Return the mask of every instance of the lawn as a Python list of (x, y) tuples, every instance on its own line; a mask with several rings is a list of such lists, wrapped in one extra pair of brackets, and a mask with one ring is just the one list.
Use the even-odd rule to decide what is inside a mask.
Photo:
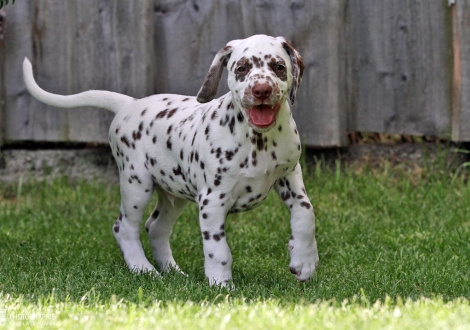
[[(307, 191), (315, 208), (320, 265), (314, 279), (304, 283), (297, 282), (288, 269), (289, 212), (273, 192), (262, 206), (252, 211), (229, 216), (226, 226), (227, 236), (234, 258), (233, 271), (235, 290), (209, 287), (204, 277), (202, 246), (195, 205), (188, 206), (174, 228), (172, 243), (175, 258), (187, 277), (173, 272), (160, 278), (129, 273), (110, 229), (119, 213), (119, 188), (114, 186), (56, 179), (50, 182), (0, 187), (0, 322), (7, 328), (53, 328), (192, 329), (212, 328), (229, 329), (285, 329), (351, 329), (355, 328), (378, 329), (393, 328), (470, 329), (470, 186), (466, 167), (450, 170), (445, 162), (439, 159), (423, 167), (382, 164), (371, 166), (367, 164), (339, 165), (332, 170), (318, 163), (304, 173)], [(150, 258), (150, 248), (143, 230), (142, 241)]]

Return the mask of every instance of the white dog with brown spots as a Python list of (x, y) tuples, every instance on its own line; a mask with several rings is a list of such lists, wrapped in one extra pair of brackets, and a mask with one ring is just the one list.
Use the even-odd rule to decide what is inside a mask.
[[(145, 256), (139, 236), (139, 230), (144, 210), (155, 190), (158, 195), (158, 204), (145, 225), (148, 233), (154, 259), (161, 271), (179, 269), (173, 257), (169, 241), (173, 225), (188, 201), (195, 201), (199, 207), (199, 218), (205, 258), (205, 273), (210, 283), (225, 286), (232, 278), (232, 256), (226, 240), (225, 223), (228, 213), (250, 210), (261, 204), (273, 187), (291, 212), (291, 234), (288, 246), (290, 254), (290, 271), (302, 282), (313, 276), (318, 263), (314, 211), (305, 191), (299, 159), (301, 154), (300, 139), (290, 109), (289, 102), (293, 104), (302, 76), (304, 67), (301, 55), (282, 37), (256, 35), (246, 39), (231, 41), (217, 53), (202, 87), (196, 97), (167, 94), (161, 94), (139, 99), (107, 91), (90, 91), (68, 96), (52, 94), (41, 89), (34, 80), (31, 64), (26, 58), (23, 67), (26, 86), (33, 96), (44, 103), (59, 107), (94, 106), (112, 111), (116, 115), (109, 130), (109, 142), (120, 172), (121, 207), (119, 216), (113, 227), (113, 232), (122, 252), (127, 266), (132, 270), (157, 272)], [(217, 99), (215, 97), (224, 68), (228, 69), (228, 84), (230, 92)]]

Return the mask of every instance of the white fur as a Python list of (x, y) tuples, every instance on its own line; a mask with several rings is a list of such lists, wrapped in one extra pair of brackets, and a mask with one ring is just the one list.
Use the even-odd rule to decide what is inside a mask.
[[(305, 192), (299, 161), (301, 152), (300, 141), (287, 99), (292, 101), (301, 78), (301, 56), (281, 37), (276, 38), (258, 35), (246, 39), (229, 42), (216, 56), (198, 97), (164, 94), (155, 95), (138, 100), (120, 94), (103, 91), (91, 91), (69, 96), (56, 95), (44, 91), (34, 81), (31, 65), (26, 58), (23, 66), (26, 85), (31, 94), (42, 102), (60, 107), (94, 106), (104, 108), (116, 113), (109, 132), (109, 141), (120, 172), (121, 202), (120, 216), (113, 226), (113, 231), (129, 269), (144, 271), (156, 271), (144, 254), (139, 237), (139, 228), (144, 209), (156, 189), (159, 198), (155, 210), (146, 223), (154, 259), (162, 271), (179, 268), (173, 258), (169, 242), (173, 224), (189, 199), (199, 205), (199, 217), (205, 257), (205, 272), (211, 284), (227, 285), (231, 279), (232, 258), (225, 234), (225, 220), (228, 213), (249, 210), (259, 205), (273, 186), (290, 210), (292, 231), (289, 248), (291, 258), (290, 269), (298, 279), (304, 281), (313, 276), (318, 262), (313, 208)], [(267, 127), (258, 127), (251, 119), (248, 109), (262, 103), (278, 110), (273, 123)], [(228, 69), (228, 84), (230, 92), (217, 99), (213, 99), (224, 67)], [(242, 80), (236, 75), (237, 63), (244, 57), (259, 64), (253, 65)], [(254, 88), (260, 84), (272, 88), (272, 94), (262, 101), (255, 96)], [(285, 71), (277, 64), (275, 73), (267, 64), (272, 57), (279, 64), (284, 63)]]

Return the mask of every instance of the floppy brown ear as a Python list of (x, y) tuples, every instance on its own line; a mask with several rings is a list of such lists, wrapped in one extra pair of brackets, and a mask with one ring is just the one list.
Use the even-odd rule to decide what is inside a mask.
[(291, 62), (293, 79), (292, 84), (289, 95), (289, 98), (292, 105), (294, 104), (296, 93), (299, 86), (301, 82), (305, 66), (302, 58), (298, 52), (292, 47), (288, 41), (284, 39), (283, 46), (290, 58)]
[(232, 50), (232, 46), (224, 46), (216, 55), (210, 67), (209, 71), (203, 84), (197, 95), (197, 101), (201, 103), (205, 103), (210, 101), (214, 99), (217, 93), (224, 67), (226, 66), (231, 54)]

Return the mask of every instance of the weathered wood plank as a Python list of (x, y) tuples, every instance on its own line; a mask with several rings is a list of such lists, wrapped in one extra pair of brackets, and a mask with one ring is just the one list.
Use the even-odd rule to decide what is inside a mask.
[[(71, 32), (76, 36), (74, 41), (70, 46), (70, 56), (67, 68), (71, 84), (70, 89), (74, 91), (81, 91), (89, 89), (103, 89), (115, 91), (138, 98), (153, 94), (154, 90), (153, 81), (155, 66), (153, 59), (153, 8), (151, 1), (126, 1), (100, 0), (84, 5), (82, 1), (78, 2), (70, 2), (67, 11), (69, 20), (74, 28)], [(107, 135), (110, 121), (114, 116), (110, 113), (92, 108), (79, 111), (69, 110), (68, 114), (70, 139), (77, 141), (86, 141), (90, 135), (99, 137), (99, 142), (107, 142)], [(74, 77), (78, 72), (80, 77)]]
[[(454, 47), (454, 58), (458, 57), (459, 62), (456, 69), (459, 70), (454, 74), (459, 76), (454, 81), (454, 93), (459, 93), (454, 100), (454, 114), (452, 132), (452, 139), (455, 141), (470, 141), (470, 53), (470, 0), (458, 0), (453, 6), (454, 16), (456, 31), (454, 31), (454, 42), (458, 42), (457, 49)], [(459, 54), (455, 54), (458, 50)]]
[[(229, 41), (260, 33), (286, 37), (303, 56), (306, 68), (293, 110), (302, 138), (307, 145), (316, 146), (346, 145), (347, 130), (447, 137), (462, 141), (470, 141), (470, 94), (465, 92), (470, 86), (470, 0), (457, 0), (461, 61), (461, 90), (458, 109), (452, 123), (452, 66), (452, 23), (447, 1), (406, 0), (386, 1), (362, 0), (305, 0), (295, 1), (273, 0), (210, 0), (200, 1), (178, 0), (86, 0), (80, 1), (38, 0), (34, 1), (20, 1), (6, 8), (10, 25), (0, 56), (6, 64), (1, 74), (4, 81), (5, 109), (3, 124), (6, 139), (12, 141), (77, 141), (106, 142), (108, 128), (112, 115), (103, 110), (91, 109), (55, 109), (44, 105), (31, 98), (24, 87), (21, 72), (21, 63), (25, 55), (32, 59), (39, 84), (51, 92), (69, 94), (91, 89), (113, 90), (137, 97), (164, 92), (195, 95), (200, 87), (215, 53)], [(227, 91), (225, 74), (218, 95)]]
[[(200, 87), (215, 53), (230, 40), (244, 38), (254, 34), (265, 34), (285, 37), (301, 52), (307, 68), (293, 110), (303, 139), (307, 145), (341, 145), (346, 143), (346, 114), (343, 100), (346, 94), (343, 89), (344, 72), (341, 70), (343, 15), (344, 0), (316, 0), (313, 5), (308, 1), (287, 2), (282, 0), (264, 1), (229, 1), (223, 2), (211, 0), (197, 2), (187, 1), (168, 1), (159, 1), (156, 20), (157, 30), (157, 60), (159, 64), (157, 83), (157, 91), (195, 95)], [(219, 95), (227, 91), (224, 74)]]
[(289, 2), (280, 0), (278, 1), (259, 1), (254, 6), (252, 1), (243, 1), (244, 26), (248, 34), (263, 33), (286, 37), (301, 54), (305, 64), (305, 69), (302, 83), (298, 91), (296, 103), (293, 107), (293, 112), (302, 138), (305, 144), (312, 146), (325, 146), (342, 145), (346, 143), (346, 113), (344, 105), (344, 100), (347, 94), (341, 81), (345, 80), (341, 59), (343, 55), (344, 10), (346, 1), (340, 0), (333, 0), (301, 1)]
[(24, 56), (28, 56), (32, 61), (39, 85), (52, 93), (71, 94), (90, 89), (105, 89), (124, 93), (137, 97), (142, 97), (153, 93), (154, 62), (152, 58), (153, 50), (153, 1), (112, 1), (108, 0), (75, 2), (56, 0), (39, 0), (34, 2), (22, 1), (7, 8), (14, 24), (6, 41), (8, 67), (5, 73), (6, 79), (13, 83), (7, 86), (6, 139), (19, 141), (24, 140), (46, 141), (107, 142), (107, 132), (112, 115), (104, 110), (92, 109), (55, 109), (36, 101), (26, 92), (21, 76), (21, 63)]
[(355, 67), (357, 74), (357, 86), (352, 87), (357, 91), (358, 107), (349, 128), (356, 131), (378, 132), (449, 137), (450, 131), (452, 59), (450, 50), (451, 42), (448, 37), (449, 21), (446, 1), (404, 0), (385, 1), (363, 0), (350, 1), (355, 59)]
[[(5, 88), (4, 75), (1, 73), (5, 71), (4, 67), (5, 63), (4, 58), (2, 51), (6, 29), (6, 12), (2, 9), (0, 12), (0, 148), (3, 144), (4, 138), (4, 128), (5, 128), (3, 124), (5, 120), (5, 94), (4, 96)], [(1, 153), (0, 156), (1, 158)]]
[[(193, 96), (197, 94), (208, 71), (210, 65), (215, 55), (228, 41), (244, 37), (243, 27), (240, 23), (243, 19), (241, 12), (240, 1), (231, 0), (222, 2), (214, 0), (196, 1), (161, 0), (156, 7), (156, 15), (155, 19), (156, 33), (155, 46), (157, 63), (159, 63), (156, 82), (156, 89), (158, 93), (174, 93)], [(226, 74), (224, 74), (218, 95), (222, 95), (228, 91), (226, 84)]]
[[(31, 99), (27, 94), (21, 78), (21, 64), (23, 55), (31, 58), (32, 50), (32, 42), (31, 33), (33, 29), (33, 21), (34, 9), (31, 2), (19, 2), (14, 6), (9, 6), (5, 8), (7, 12), (9, 23), (8, 33), (6, 34), (4, 46), (2, 50), (2, 55), (7, 63), (3, 76), (8, 83), (5, 87), (5, 98), (6, 102), (5, 117), (5, 129), (6, 139), (13, 140), (24, 140), (33, 139), (33, 129), (34, 115), (37, 114), (40, 121), (36, 122), (36, 129), (47, 126), (47, 130), (54, 130), (59, 131), (60, 127), (53, 127), (44, 113), (44, 107), (39, 105), (33, 108), (31, 105)], [(60, 118), (55, 118), (54, 122), (60, 122)]]

